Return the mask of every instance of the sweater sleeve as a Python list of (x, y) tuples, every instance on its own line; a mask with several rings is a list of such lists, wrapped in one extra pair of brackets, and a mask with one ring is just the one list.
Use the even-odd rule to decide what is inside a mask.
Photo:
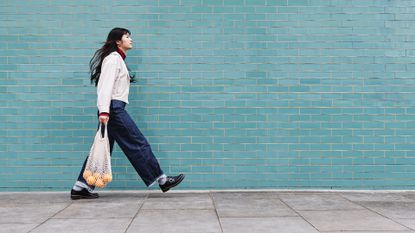
[(118, 70), (118, 64), (116, 56), (108, 55), (103, 61), (99, 81), (97, 87), (97, 106), (100, 113), (104, 112), (109, 113), (110, 105), (112, 94), (114, 83), (119, 71)]

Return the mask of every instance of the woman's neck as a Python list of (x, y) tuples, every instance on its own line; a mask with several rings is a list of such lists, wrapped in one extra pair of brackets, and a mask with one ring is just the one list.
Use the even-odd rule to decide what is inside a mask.
[(118, 47), (118, 50), (120, 50), (125, 54), (126, 54), (126, 50), (122, 49), (124, 48)]
[(124, 50), (118, 47), (117, 51), (122, 57), (124, 60), (126, 58), (126, 54)]

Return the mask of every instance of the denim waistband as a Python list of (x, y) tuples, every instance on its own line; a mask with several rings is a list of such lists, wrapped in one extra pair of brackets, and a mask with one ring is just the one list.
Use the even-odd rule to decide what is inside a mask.
[(112, 101), (111, 99), (110, 108), (120, 108), (124, 109), (126, 105), (126, 103), (122, 101), (113, 99)]

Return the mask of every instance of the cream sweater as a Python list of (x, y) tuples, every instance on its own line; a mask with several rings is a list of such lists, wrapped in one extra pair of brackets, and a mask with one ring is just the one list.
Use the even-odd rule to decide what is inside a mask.
[(128, 70), (126, 65), (123, 59), (119, 53), (115, 51), (106, 56), (103, 61), (99, 81), (97, 87), (97, 106), (100, 113), (105, 112), (110, 114), (110, 103), (112, 99), (120, 100), (128, 104), (128, 98), (130, 83), (130, 79)]

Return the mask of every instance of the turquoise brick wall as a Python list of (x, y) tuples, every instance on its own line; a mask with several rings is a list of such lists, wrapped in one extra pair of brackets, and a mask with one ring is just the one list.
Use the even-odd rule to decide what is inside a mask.
[[(112, 27), (120, 26), (131, 29), (136, 48), (128, 53), (127, 63), (140, 80), (131, 87), (129, 111), (150, 142), (165, 171), (170, 174), (184, 172), (188, 176), (181, 189), (285, 188), (299, 189), (415, 189), (415, 1), (400, 0), (180, 0), (76, 1), (53, 0), (20, 1), (2, 0), (0, 4), (0, 163), (0, 190), (68, 190), (73, 184), (90, 147), (96, 127), (95, 87), (88, 81), (88, 61)], [(117, 146), (113, 158), (114, 181), (106, 189), (142, 189), (146, 188)]]

